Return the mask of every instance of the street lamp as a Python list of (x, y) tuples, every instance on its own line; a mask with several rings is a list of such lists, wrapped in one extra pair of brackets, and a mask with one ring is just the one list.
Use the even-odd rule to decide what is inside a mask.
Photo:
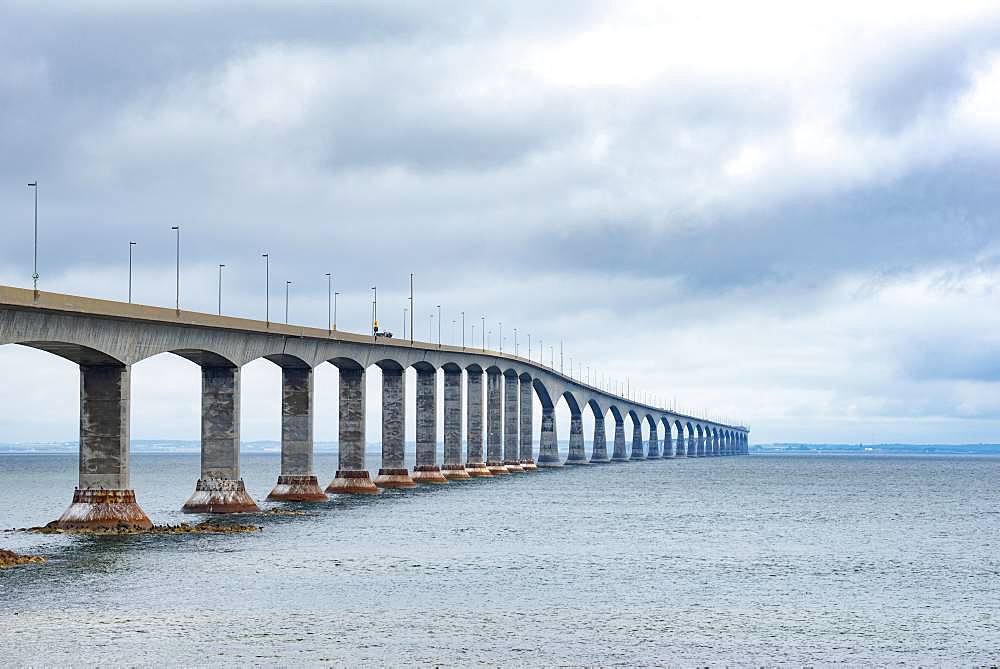
[(266, 271), (265, 294), (265, 304), (266, 322), (269, 327), (270, 322), (269, 317), (269, 253), (263, 253), (262, 256), (265, 260)]
[(179, 315), (179, 269), (180, 247), (180, 226), (173, 226), (170, 228), (176, 232), (176, 269), (175, 292), (175, 306), (177, 314)]
[(333, 330), (336, 331), (337, 329), (337, 297), (341, 294), (335, 291), (333, 298)]
[(403, 311), (403, 338), (406, 339), (407, 327), (407, 318), (408, 308), (404, 306)]
[(486, 329), (485, 322), (486, 318), (485, 315), (482, 318), (482, 331), (483, 343), (482, 348), (484, 352), (486, 349)]
[(414, 317), (413, 300), (413, 281), (414, 277), (413, 273), (410, 273), (410, 297), (409, 299), (410, 303), (409, 307), (410, 311), (410, 335), (411, 345), (413, 344), (414, 334), (413, 321)]
[(514, 337), (514, 353), (515, 357), (517, 356), (518, 352), (518, 346), (517, 329), (515, 328), (513, 329)]
[(457, 323), (457, 321), (453, 319), (452, 324), (452, 332), (451, 345), (454, 346), (455, 344), (456, 336), (455, 338)]
[(498, 322), (498, 336), (499, 352), (502, 353), (503, 351), (503, 343), (502, 326), (502, 322)]
[(332, 333), (332, 273), (326, 273), (325, 275), (328, 279), (328, 333)]
[(222, 316), (221, 315), (222, 299), (222, 280), (223, 268), (227, 265), (223, 264), (218, 265), (219, 270), (218, 281), (218, 315)]
[(441, 305), (436, 305), (437, 310), (438, 322), (438, 347), (441, 348)]
[(285, 318), (285, 324), (287, 325), (289, 322), (289, 288), (293, 281), (287, 280), (286, 281)]
[(27, 184), (27, 187), (34, 189), (34, 249), (33, 272), (32, 278), (33, 280), (33, 288), (36, 298), (38, 291), (38, 281), (39, 277), (37, 260), (38, 254), (38, 224), (37, 220), (38, 198), (38, 185), (37, 180)]
[(461, 313), (462, 335), (462, 348), (465, 349), (465, 313), (463, 310)]
[(128, 302), (131, 303), (132, 301), (132, 262), (133, 248), (137, 243), (133, 241), (129, 241), (129, 256), (128, 279)]
[(372, 328), (373, 336), (377, 333), (376, 326), (377, 328), (377, 287), (375, 285), (371, 288), (373, 291), (373, 320), (371, 328)]
[(433, 340), (433, 325), (434, 313), (429, 314), (429, 320), (428, 339), (428, 343), (431, 343)]

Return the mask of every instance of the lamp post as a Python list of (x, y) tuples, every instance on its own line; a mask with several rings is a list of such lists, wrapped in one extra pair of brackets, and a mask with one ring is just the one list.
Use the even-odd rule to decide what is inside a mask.
[(129, 241), (129, 256), (128, 279), (128, 301), (131, 305), (132, 299), (132, 264), (133, 248), (137, 243), (133, 241)]
[(36, 298), (38, 293), (38, 278), (39, 280), (37, 257), (38, 259), (38, 221), (37, 217), (38, 203), (38, 184), (37, 180), (27, 184), (27, 187), (34, 189), (34, 236), (33, 273), (32, 277), (33, 281), (33, 288)]
[(285, 324), (287, 325), (289, 322), (289, 289), (292, 281), (286, 279), (285, 312)]
[(554, 369), (554, 346), (550, 345), (550, 369)]
[(513, 329), (514, 339), (514, 352), (515, 358), (518, 354), (518, 346), (517, 329), (515, 328)]
[(175, 287), (175, 308), (178, 315), (179, 315), (179, 269), (180, 247), (180, 226), (173, 226), (170, 228), (176, 232), (176, 264)]
[(269, 317), (269, 253), (263, 253), (262, 256), (265, 260), (266, 279), (265, 282), (265, 306), (266, 322), (269, 327), (270, 322)]
[(336, 331), (337, 329), (337, 297), (341, 294), (335, 291), (333, 298), (333, 330)]
[(433, 313), (429, 315), (428, 343), (433, 342), (433, 323), (434, 315)]
[(441, 348), (441, 320), (442, 322), (441, 315), (441, 305), (436, 305), (437, 310), (438, 322), (438, 347)]
[(483, 343), (482, 348), (484, 352), (486, 349), (486, 329), (485, 322), (486, 318), (485, 315), (482, 318), (482, 331)]
[(453, 319), (452, 324), (452, 332), (451, 345), (455, 346), (457, 321)]
[(475, 335), (475, 326), (474, 323), (471, 327), (471, 338), (474, 343)]
[(403, 311), (403, 337), (405, 340), (407, 333), (407, 318), (408, 308), (404, 306)]
[(332, 273), (326, 273), (325, 275), (328, 279), (328, 333), (332, 333)]
[(414, 316), (413, 303), (414, 298), (413, 295), (413, 280), (414, 276), (413, 273), (410, 273), (410, 295), (409, 299), (410, 303), (410, 340), (412, 345), (414, 336), (413, 327), (413, 320)]
[(374, 338), (377, 331), (376, 329), (377, 325), (377, 287), (373, 286), (371, 289), (373, 290), (373, 313), (371, 329)]
[(218, 281), (218, 315), (222, 316), (221, 315), (222, 311), (222, 280), (223, 268), (227, 265), (223, 264), (218, 265), (219, 270)]
[(465, 313), (463, 310), (461, 313), (462, 335), (462, 348), (465, 349)]
[(498, 342), (499, 352), (502, 353), (503, 351), (503, 343), (502, 326), (502, 322), (498, 322)]

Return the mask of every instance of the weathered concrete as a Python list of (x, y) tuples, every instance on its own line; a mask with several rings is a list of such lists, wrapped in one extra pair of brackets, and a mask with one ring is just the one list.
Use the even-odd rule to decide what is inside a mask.
[(651, 421), (650, 424), (650, 428), (647, 453), (647, 459), (658, 459), (661, 457), (657, 426), (655, 422)]
[(124, 526), (130, 529), (149, 529), (152, 524), (136, 502), (134, 491), (130, 489), (129, 466), (130, 369), (127, 365), (80, 366), (80, 419), (79, 484), (74, 493), (71, 504), (57, 521), (57, 527), (64, 529), (112, 529)]
[(565, 464), (570, 465), (588, 465), (589, 461), (586, 454), (581, 412), (571, 413), (570, 424), (570, 434), (568, 455)]
[(181, 510), (190, 513), (234, 513), (259, 511), (257, 505), (247, 492), (240, 474), (240, 437), (240, 369), (230, 366), (214, 366), (202, 365), (201, 474), (194, 493), (185, 503)]
[(721, 456), (721, 450), (720, 435), (718, 431), (712, 428), (712, 456)]
[(629, 460), (629, 456), (627, 450), (625, 433), (624, 428), (624, 419), (620, 416), (615, 414), (615, 428), (612, 461), (619, 462), (624, 462)]
[(381, 488), (412, 488), (416, 485), (405, 466), (405, 383), (404, 370), (396, 364), (382, 364), (382, 464), (374, 483)]
[(631, 448), (630, 460), (645, 460), (641, 421), (633, 414), (631, 417), (633, 421), (632, 450)]
[(537, 467), (561, 467), (562, 463), (559, 455), (554, 411), (554, 407), (543, 405), (542, 409), (541, 432), (540, 436), (539, 455), (537, 462)]
[(519, 410), (520, 414), (519, 425), (520, 434), (519, 445), (519, 460), (523, 471), (537, 471), (537, 466), (534, 460), (533, 449), (533, 400), (531, 379), (526, 375), (522, 375), (519, 380), (520, 384)]
[(471, 477), (488, 477), (492, 475), (485, 463), (483, 447), (483, 370), (476, 366), (467, 369), (467, 386), (468, 390), (467, 409), (467, 458), (466, 469)]
[(371, 479), (365, 464), (365, 439), (366, 435), (365, 416), (365, 369), (354, 366), (342, 366), (339, 370), (338, 414), (339, 418), (338, 441), (338, 469), (334, 479), (326, 489), (326, 493), (345, 494), (376, 494), (380, 491)]
[(308, 367), (282, 366), (282, 404), (281, 471), (276, 485), (266, 498), (273, 501), (290, 501), (301, 502), (326, 500), (327, 496), (320, 487), (313, 469), (313, 426), (314, 422), (313, 389), (313, 370)]
[(611, 461), (607, 450), (605, 424), (604, 415), (598, 410), (594, 415), (594, 434), (590, 462), (595, 463), (605, 463)]
[(706, 443), (705, 434), (703, 428), (699, 425), (696, 432), (696, 457), (706, 457)]
[(519, 448), (519, 383), (517, 374), (509, 369), (504, 375), (504, 420), (503, 443), (503, 464), (510, 473), (519, 473), (525, 471), (520, 463)]
[(441, 473), (448, 479), (467, 479), (471, 477), (465, 468), (462, 456), (462, 375), (460, 367), (451, 366), (444, 369), (444, 461)]
[(443, 474), (436, 462), (437, 424), (437, 373), (431, 366), (417, 368), (416, 391), (416, 455), (415, 466), (411, 478), (418, 483), (435, 484), (445, 484), (449, 481)]
[(487, 372), (487, 447), (486, 464), (491, 473), (495, 475), (500, 475), (510, 473), (503, 463), (502, 396), (502, 377), (500, 371), (495, 368), (489, 368)]
[(680, 421), (675, 421), (675, 427), (677, 435), (675, 443), (675, 457), (679, 458), (683, 458), (687, 456), (687, 452), (684, 434), (684, 427)]

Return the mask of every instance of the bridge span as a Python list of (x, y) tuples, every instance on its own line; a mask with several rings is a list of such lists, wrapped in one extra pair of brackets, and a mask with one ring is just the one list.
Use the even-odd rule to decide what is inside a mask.
[[(527, 358), (494, 351), (364, 335), (0, 286), (0, 344), (18, 344), (44, 350), (80, 365), (79, 481), (70, 506), (56, 523), (65, 529), (151, 526), (129, 483), (130, 373), (132, 364), (167, 351), (199, 365), (202, 373), (201, 473), (183, 510), (198, 513), (250, 512), (258, 508), (240, 477), (240, 369), (248, 363), (263, 357), (282, 369), (281, 470), (267, 499), (297, 501), (324, 500), (327, 494), (373, 494), (379, 490), (562, 466), (643, 459), (746, 455), (749, 431), (745, 426), (728, 425), (637, 402), (580, 381)], [(339, 368), (339, 461), (337, 473), (323, 491), (313, 467), (313, 369), (328, 362)], [(382, 371), (382, 453), (379, 474), (372, 480), (365, 462), (365, 372), (374, 364)], [(403, 464), (406, 402), (405, 369), (412, 367), (415, 371), (416, 461), (412, 473)], [(560, 460), (554, 406), (564, 397), (571, 415), (568, 458)], [(438, 371), (443, 372), (443, 463), (437, 463)], [(533, 440), (533, 395), (543, 408), (537, 460)], [(582, 415), (587, 408), (594, 414), (594, 431), (590, 455), (586, 451)], [(610, 451), (605, 424), (607, 414), (615, 421)], [(625, 420), (632, 421), (632, 444), (625, 443)], [(648, 449), (642, 437), (643, 422), (649, 426)], [(467, 437), (462, 444), (463, 404)]]

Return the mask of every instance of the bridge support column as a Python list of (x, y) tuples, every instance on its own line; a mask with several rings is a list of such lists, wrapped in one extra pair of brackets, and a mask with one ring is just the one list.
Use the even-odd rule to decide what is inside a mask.
[(405, 454), (405, 377), (403, 368), (382, 369), (382, 464), (374, 483), (381, 488), (411, 488), (416, 486), (405, 466), (404, 458)]
[(130, 368), (124, 365), (80, 366), (80, 417), (79, 484), (74, 491), (72, 503), (54, 524), (60, 529), (117, 529), (121, 527), (137, 530), (152, 528), (152, 523), (138, 505), (129, 483)]
[(720, 435), (718, 431), (714, 431), (712, 437), (712, 455), (717, 457), (721, 455)]
[(641, 421), (634, 421), (631, 453), (629, 459), (632, 460), (645, 460), (644, 448), (643, 447), (642, 428)]
[(678, 428), (678, 434), (676, 440), (675, 457), (682, 458), (687, 458), (687, 449), (683, 427)]
[(338, 441), (338, 469), (334, 478), (326, 489), (326, 493), (343, 494), (376, 494), (381, 491), (375, 486), (365, 465), (365, 417), (366, 413), (365, 400), (365, 369), (340, 368), (339, 373), (338, 414), (339, 418)]
[(189, 513), (241, 513), (259, 511), (258, 506), (247, 492), (240, 474), (240, 369), (235, 367), (202, 366), (201, 476), (197, 483), (195, 492), (184, 504), (182, 511)]
[(466, 479), (471, 478), (462, 461), (461, 425), (462, 411), (462, 375), (460, 370), (446, 369), (444, 373), (444, 460), (442, 468), (442, 473), (446, 479)]
[(705, 445), (706, 447), (705, 435), (703, 431), (699, 430), (697, 434), (696, 441), (696, 457), (706, 457)]
[(489, 477), (493, 475), (487, 467), (483, 455), (483, 372), (479, 368), (467, 371), (467, 454), (466, 471), (473, 477)]
[(437, 371), (432, 369), (418, 369), (416, 384), (416, 457), (414, 470), (411, 477), (415, 482), (431, 484), (446, 484), (448, 480), (436, 463), (437, 423)]
[(519, 460), (523, 471), (537, 471), (537, 466), (533, 458), (533, 410), (532, 381), (526, 377), (520, 380), (520, 388), (519, 411), (520, 415), (519, 426), (520, 435), (519, 444)]
[(281, 471), (276, 485), (268, 495), (267, 500), (301, 502), (326, 500), (327, 496), (320, 487), (313, 469), (313, 370), (309, 368), (282, 367), (282, 420)]
[(519, 422), (518, 403), (519, 385), (517, 373), (509, 372), (504, 375), (504, 439), (503, 463), (509, 472), (515, 473), (525, 471), (520, 463), (519, 452)]
[(487, 449), (486, 466), (493, 475), (510, 473), (503, 463), (502, 399), (501, 394), (502, 390), (501, 373), (497, 370), (487, 372)]
[(594, 431), (592, 450), (590, 461), (592, 463), (605, 463), (610, 461), (607, 450), (605, 424), (604, 416), (595, 414)]
[(538, 456), (537, 467), (561, 467), (562, 463), (559, 456), (555, 418), (555, 411), (554, 407), (547, 407), (543, 406), (541, 426), (539, 458)]
[(569, 447), (567, 460), (564, 463), (568, 465), (585, 465), (590, 463), (586, 455), (582, 421), (582, 413), (571, 414)]
[(626, 448), (626, 441), (624, 427), (624, 420), (615, 416), (615, 429), (612, 461), (619, 462), (629, 461), (629, 457)]
[(657, 426), (654, 422), (650, 427), (649, 442), (648, 444), (647, 459), (658, 459), (661, 457)]

